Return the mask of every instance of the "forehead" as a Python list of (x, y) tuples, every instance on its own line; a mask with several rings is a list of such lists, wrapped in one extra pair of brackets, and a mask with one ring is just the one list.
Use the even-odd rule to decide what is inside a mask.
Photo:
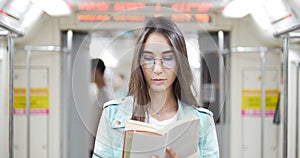
[(159, 33), (153, 33), (151, 34), (150, 34), (146, 41), (144, 45), (144, 50), (149, 51), (155, 53), (160, 53), (168, 50), (172, 50), (172, 48), (169, 43), (169, 41), (163, 34)]

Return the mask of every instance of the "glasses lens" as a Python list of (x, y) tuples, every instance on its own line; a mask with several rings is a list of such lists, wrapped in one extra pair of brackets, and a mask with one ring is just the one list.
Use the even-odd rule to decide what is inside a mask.
[(163, 65), (165, 68), (169, 68), (169, 69), (174, 67), (176, 64), (175, 56), (167, 56), (169, 57), (165, 57), (162, 59)]
[(141, 64), (146, 68), (152, 68), (154, 64), (154, 58), (145, 56), (142, 56)]

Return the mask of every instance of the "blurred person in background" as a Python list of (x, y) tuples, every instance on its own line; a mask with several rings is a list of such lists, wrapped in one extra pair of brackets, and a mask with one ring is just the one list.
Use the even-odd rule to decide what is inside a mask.
[(88, 126), (91, 134), (89, 138), (89, 143), (90, 157), (92, 157), (93, 150), (94, 146), (95, 138), (97, 131), (98, 124), (102, 114), (103, 108), (104, 103), (108, 101), (113, 99), (113, 89), (110, 85), (106, 83), (105, 75), (105, 71), (106, 67), (102, 59), (96, 58), (98, 59), (92, 59), (91, 62), (91, 83), (92, 81), (91, 90), (91, 105), (89, 108), (89, 124)]
[(113, 87), (114, 95), (116, 99), (121, 99), (127, 96), (128, 92), (128, 83), (125, 77), (126, 76), (120, 73), (119, 73), (115, 75), (115, 78), (114, 76), (112, 80), (113, 82)]

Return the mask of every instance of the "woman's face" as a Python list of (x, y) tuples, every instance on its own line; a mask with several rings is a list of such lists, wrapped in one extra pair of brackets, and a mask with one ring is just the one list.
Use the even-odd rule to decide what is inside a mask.
[(144, 49), (142, 51), (140, 63), (142, 66), (143, 73), (149, 88), (154, 92), (165, 91), (165, 90), (168, 92), (172, 92), (172, 85), (174, 81), (176, 78), (177, 67), (176, 58), (174, 53), (174, 49), (170, 46), (167, 38), (163, 35), (159, 33), (153, 33), (151, 34), (150, 34), (145, 43)]

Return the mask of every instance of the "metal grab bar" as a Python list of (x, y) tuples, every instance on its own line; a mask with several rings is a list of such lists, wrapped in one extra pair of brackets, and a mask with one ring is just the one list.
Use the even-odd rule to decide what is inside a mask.
[(11, 33), (16, 34), (14, 35), (20, 37), (24, 36), (24, 32), (21, 30), (19, 30), (19, 28), (14, 27), (7, 24), (2, 21), (0, 21), (0, 27), (4, 29), (5, 30), (9, 31)]
[(14, 105), (14, 74), (14, 52), (15, 54), (14, 45), (14, 35), (10, 34), (6, 37), (8, 37), (8, 41), (9, 57), (9, 158), (13, 158), (13, 123)]
[(277, 52), (281, 53), (282, 51), (282, 49), (278, 48), (270, 48), (262, 46), (260, 47), (235, 47), (231, 48), (231, 53), (247, 53), (245, 52), (250, 53), (265, 52), (273, 51), (271, 52)]
[(288, 146), (287, 142), (288, 136), (288, 95), (288, 61), (289, 63), (288, 56), (288, 50), (289, 38), (298, 38), (300, 37), (298, 33), (292, 32), (300, 29), (300, 24), (296, 24), (298, 25), (294, 25), (284, 30), (277, 32), (276, 32), (272, 35), (276, 38), (282, 37), (284, 41), (283, 42), (283, 71), (284, 77), (283, 75), (284, 81), (284, 111), (283, 122), (284, 126), (283, 133), (283, 158), (287, 158), (287, 152)]
[(300, 29), (300, 24), (299, 24), (292, 26), (282, 31), (276, 32), (272, 35), (277, 38), (278, 37), (282, 36), (283, 35), (287, 35), (289, 33), (297, 30)]
[(261, 61), (261, 77), (262, 75), (261, 84), (261, 158), (264, 158), (264, 135), (265, 115), (265, 108), (266, 104), (265, 99), (266, 98), (265, 89), (266, 72), (266, 55), (265, 57), (266, 52), (263, 50), (262, 49), (260, 53)]
[(31, 58), (31, 51), (29, 50), (27, 50), (27, 61), (26, 65), (27, 73), (27, 80), (26, 97), (26, 113), (27, 121), (26, 119), (27, 123), (27, 158), (30, 158), (30, 107), (31, 103), (30, 98), (30, 82), (31, 82), (30, 78)]
[(298, 149), (299, 151), (298, 145), (299, 147), (299, 77), (300, 63), (297, 63), (296, 81), (296, 138), (295, 153), (296, 151), (295, 155), (296, 153), (295, 157), (298, 158), (299, 154), (299, 153)]
[(289, 39), (288, 35), (286, 35), (284, 36), (283, 47), (283, 70), (284, 88), (284, 92), (283, 90), (284, 96), (284, 108), (283, 125), (283, 158), (287, 158), (288, 140), (287, 141), (288, 137), (288, 64), (289, 60), (288, 55)]

